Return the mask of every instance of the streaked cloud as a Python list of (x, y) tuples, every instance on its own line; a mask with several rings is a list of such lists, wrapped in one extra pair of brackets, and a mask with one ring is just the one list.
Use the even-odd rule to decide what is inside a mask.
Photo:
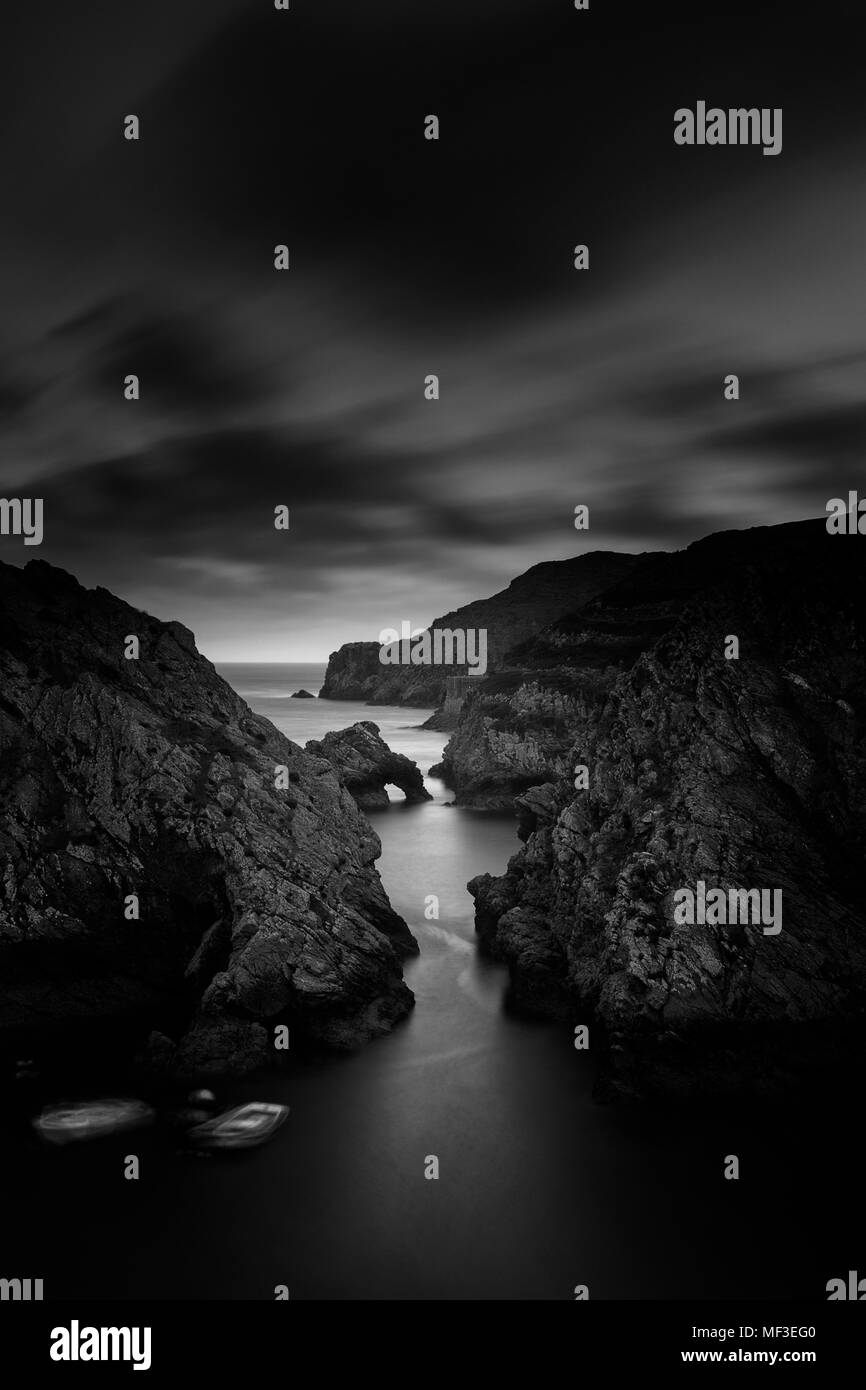
[[(724, 31), (712, 52), (676, 7), (623, 33), (604, 16), (580, 31), (562, 3), (489, 7), (484, 24), (454, 1), (426, 28), (399, 6), (385, 28), (341, 0), (320, 0), (277, 36), (272, 16), (229, 3), (185, 7), (181, 21), (159, 0), (149, 40), (127, 53), (132, 16), (100, 26), (85, 14), (72, 42), (79, 68), (74, 92), (63, 64), (62, 32), (16, 15), (19, 44), (45, 43), (47, 72), (57, 72), (63, 158), (51, 143), (58, 116), (19, 91), (26, 122), (0, 134), (9, 195), (0, 228), (0, 428), (4, 493), (45, 498), (45, 558), (195, 631), (202, 649), (215, 658), (310, 660), (407, 617), (417, 624), (497, 588), (534, 563), (597, 548), (638, 550), (681, 545), (709, 531), (820, 514), (826, 497), (856, 485), (866, 434), (861, 387), (866, 337), (857, 297), (866, 208), (857, 180), (865, 151), (855, 58), (839, 54), (823, 77), (819, 38), (803, 34), (767, 76), (776, 38), (770, 8), (749, 7), (751, 48), (744, 56)], [(687, 69), (707, 95), (737, 72), (739, 100), (786, 107), (782, 158), (750, 161), (748, 151), (675, 151), (669, 130)], [(142, 112), (141, 147), (123, 148), (118, 109)], [(443, 115), (443, 141), (427, 148), (420, 132), (428, 109)], [(293, 271), (281, 278), (270, 265), (273, 244), (291, 243)], [(590, 272), (572, 271), (572, 244), (591, 244)], [(590, 535), (573, 532), (573, 506), (591, 505)], [(8, 105), (18, 90), (8, 52), (0, 61)], [(123, 401), (123, 376), (141, 375), (142, 400)], [(726, 403), (721, 380), (736, 370), (742, 399)], [(273, 507), (291, 507), (291, 532), (273, 531)], [(440, 375), (441, 401), (423, 400), (424, 377)], [(832, 84), (835, 106), (822, 117), (821, 84)], [(850, 112), (843, 141), (831, 129), (837, 111)], [(0, 559), (31, 559), (6, 538)]]

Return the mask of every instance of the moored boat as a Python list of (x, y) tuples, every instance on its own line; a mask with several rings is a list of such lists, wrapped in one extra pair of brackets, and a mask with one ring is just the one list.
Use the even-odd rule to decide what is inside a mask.
[(46, 1141), (60, 1145), (83, 1140), (92, 1139), (150, 1124), (155, 1114), (153, 1108), (142, 1101), (132, 1098), (102, 1098), (97, 1100), (70, 1102), (63, 1102), (45, 1107), (32, 1122), (34, 1129)]
[(266, 1141), (283, 1124), (289, 1113), (289, 1107), (270, 1102), (251, 1102), (231, 1109), (190, 1129), (186, 1138), (197, 1147), (232, 1149), (252, 1147)]

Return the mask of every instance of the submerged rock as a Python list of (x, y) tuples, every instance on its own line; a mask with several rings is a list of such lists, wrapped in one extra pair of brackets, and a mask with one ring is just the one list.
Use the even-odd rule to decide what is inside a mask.
[[(399, 961), (416, 944), (404, 922), (390, 907), (375, 866), (381, 842), (328, 761), (307, 754), (249, 709), (196, 650), (193, 635), (179, 624), (159, 622), (100, 589), (86, 591), (70, 575), (37, 560), (20, 569), (0, 564), (0, 1030), (27, 1034), (84, 1021), (141, 1018), (143, 1036), (157, 1028), (148, 1050), (163, 1065), (186, 1073), (247, 1070), (270, 1055), (273, 1019), (286, 1019), (298, 1033), (338, 1046), (353, 1046), (390, 1029), (413, 1005)], [(124, 658), (129, 634), (139, 641), (139, 659)]]

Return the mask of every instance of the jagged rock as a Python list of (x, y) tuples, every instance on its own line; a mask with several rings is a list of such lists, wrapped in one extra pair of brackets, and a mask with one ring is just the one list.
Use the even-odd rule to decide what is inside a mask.
[(514, 808), (515, 798), (531, 787), (567, 776), (575, 728), (608, 686), (601, 673), (564, 670), (541, 671), (529, 670), (500, 673), (484, 679), (467, 699), (456, 728), (443, 753), (443, 760), (430, 774), (441, 777), (455, 790), (457, 804), (478, 809), (507, 810)]
[(527, 792), (515, 798), (514, 805), (518, 819), (518, 837), (525, 842), (529, 837), (543, 826), (552, 824), (556, 817), (558, 788), (556, 783), (551, 782), (531, 787)]
[(449, 732), (457, 728), (464, 705), (469, 694), (473, 693), (482, 677), (475, 675), (447, 677), (445, 683), (445, 693), (443, 703), (421, 726), (426, 729)]
[(316, 698), (312, 693), (304, 689), (293, 692), (290, 698), (306, 699), (307, 698)]
[[(179, 1019), (169, 1042), (185, 1070), (244, 1069), (265, 1055), (266, 1027), (273, 1018), (287, 1019), (298, 1033), (340, 1046), (355, 1045), (386, 1030), (410, 1009), (413, 997), (401, 977), (400, 957), (416, 947), (407, 926), (391, 909), (375, 867), (381, 843), (328, 762), (311, 757), (247, 707), (195, 649), (194, 638), (181, 624), (159, 622), (100, 589), (86, 591), (72, 577), (39, 561), (20, 569), (0, 567), (0, 1032), (114, 1017)], [(130, 893), (139, 898), (140, 920), (127, 920), (123, 908)], [(123, 659), (127, 634), (139, 637), (140, 659)], [(287, 769), (288, 788), (277, 789), (276, 768)]]
[(359, 806), (365, 810), (380, 809), (390, 805), (385, 785), (392, 784), (402, 790), (408, 802), (421, 802), (433, 799), (424, 786), (422, 773), (413, 761), (392, 751), (380, 737), (378, 725), (369, 721), (361, 721), (343, 730), (329, 733), (321, 740), (308, 741), (305, 748), (308, 753), (328, 760), (337, 770), (343, 782)]
[[(471, 602), (431, 622), (429, 631), (485, 630), (487, 634), (487, 670), (492, 672), (507, 666), (511, 649), (540, 632), (545, 626), (601, 592), (630, 571), (640, 557), (622, 553), (592, 552), (572, 559), (538, 564), (514, 580), (506, 589), (486, 599)], [(428, 727), (445, 729), (452, 727), (465, 694), (480, 677), (473, 675), (465, 685), (460, 678), (469, 676), (468, 666), (428, 665), (390, 665), (380, 663), (378, 642), (359, 642), (346, 644), (330, 656), (321, 698), (363, 700), (373, 704), (398, 704), (414, 706), (444, 706), (428, 722)]]
[(481, 809), (509, 809), (528, 787), (566, 776), (575, 763), (585, 763), (573, 733), (588, 726), (607, 698), (616, 679), (681, 618), (686, 605), (716, 584), (727, 568), (736, 568), (759, 561), (765, 545), (793, 557), (815, 523), (808, 522), (779, 527), (719, 533), (676, 553), (648, 553), (634, 558), (624, 576), (508, 653), (512, 668), (477, 681), (464, 704), (441, 762), (430, 774), (441, 776), (456, 793), (456, 804)]
[[(570, 770), (577, 761), (589, 766), (590, 790), (576, 791), (567, 773), (555, 788), (522, 795), (526, 843), (502, 877), (473, 879), (479, 935), (490, 951), (509, 962), (516, 998), (537, 1011), (561, 1013), (564, 993), (582, 1023), (592, 1016), (607, 1044), (599, 1091), (609, 1097), (753, 1090), (766, 1094), (833, 1066), (846, 1049), (862, 1052), (866, 980), (864, 849), (866, 839), (866, 599), (863, 553), (816, 522), (716, 537), (659, 562), (653, 574), (636, 575), (579, 614), (564, 634), (574, 662), (601, 660), (599, 644), (637, 653), (571, 724)], [(784, 929), (771, 937), (758, 926), (687, 926), (673, 922), (673, 893), (700, 880), (726, 888), (781, 888)], [(723, 659), (726, 635), (739, 635), (740, 660)], [(562, 633), (544, 639), (563, 661)]]
[(347, 643), (330, 655), (325, 677), (320, 693), (320, 699), (367, 701), (373, 703), (378, 684), (386, 673), (394, 673), (394, 668), (383, 666), (379, 660), (380, 646), (376, 641)]

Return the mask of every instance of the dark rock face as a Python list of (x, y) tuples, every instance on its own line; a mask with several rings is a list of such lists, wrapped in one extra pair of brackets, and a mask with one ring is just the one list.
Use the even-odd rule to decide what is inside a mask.
[[(173, 1062), (182, 1070), (243, 1069), (268, 1056), (270, 1022), (285, 1019), (303, 1034), (337, 1046), (351, 1046), (386, 1031), (410, 1009), (413, 997), (401, 978), (400, 957), (415, 945), (404, 922), (391, 909), (375, 867), (381, 843), (328, 762), (305, 753), (247, 707), (197, 652), (192, 635), (179, 624), (158, 622), (100, 589), (88, 592), (67, 574), (38, 561), (21, 570), (0, 564), (0, 1031), (134, 1015), (181, 1041)], [(123, 658), (129, 634), (140, 639), (140, 659)], [(139, 919), (126, 920), (125, 902), (132, 893), (139, 899)]]
[(509, 653), (509, 668), (472, 684), (441, 762), (431, 773), (443, 777), (455, 791), (457, 804), (485, 809), (508, 809), (528, 787), (563, 777), (573, 762), (571, 753), (576, 731), (583, 729), (605, 701), (616, 679), (682, 617), (686, 606), (700, 593), (718, 586), (723, 572), (758, 562), (768, 545), (779, 555), (797, 555), (816, 522), (717, 534), (676, 553), (643, 554), (622, 578)]
[(548, 671), (527, 669), (503, 672), (484, 679), (467, 698), (454, 732), (443, 753), (443, 761), (431, 770), (431, 775), (440, 776), (455, 790), (457, 804), (481, 809), (512, 810), (516, 797), (529, 788), (567, 775), (575, 729), (602, 695), (614, 674), (590, 669), (585, 672), (561, 668)]
[(464, 704), (468, 696), (474, 693), (483, 678), (478, 676), (458, 676), (446, 678), (444, 699), (441, 705), (424, 721), (423, 728), (449, 732), (458, 727)]
[(422, 775), (414, 761), (392, 751), (380, 737), (378, 725), (368, 721), (362, 721), (340, 731), (328, 733), (324, 739), (307, 741), (306, 750), (309, 754), (327, 759), (337, 771), (341, 780), (360, 807), (365, 810), (380, 809), (390, 805), (385, 785), (392, 784), (403, 790), (407, 802), (421, 802), (433, 799), (424, 786)]
[(304, 689), (292, 693), (290, 698), (303, 699), (308, 699), (317, 698), (311, 693)]
[[(433, 621), (429, 631), (485, 630), (487, 634), (487, 670), (497, 671), (507, 664), (511, 649), (528, 640), (560, 616), (570, 612), (627, 574), (640, 558), (629, 554), (594, 552), (572, 559), (538, 564), (513, 581), (507, 588), (487, 599), (471, 602)], [(448, 678), (469, 676), (469, 667), (453, 665), (402, 666), (381, 664), (377, 642), (362, 642), (343, 645), (330, 659), (321, 698), (362, 700), (372, 703), (439, 706), (446, 702)], [(431, 727), (452, 727), (460, 704), (456, 703), (443, 722), (431, 723)], [(472, 675), (472, 683), (482, 678)]]
[(345, 644), (336, 652), (331, 654), (320, 694), (321, 699), (372, 701), (378, 683), (386, 672), (392, 669), (382, 665), (379, 660), (379, 644), (371, 641)]
[[(866, 553), (852, 538), (828, 536), (822, 521), (716, 537), (656, 562), (542, 637), (540, 660), (566, 657), (586, 674), (606, 671), (592, 699), (579, 700), (569, 709), (564, 774), (525, 791), (517, 800), (524, 846), (501, 878), (482, 876), (472, 882), (481, 942), (510, 965), (516, 999), (531, 1010), (595, 1023), (596, 1045), (607, 1043), (600, 1088), (603, 1095), (695, 1094), (725, 1090), (772, 1092), (862, 1045), (866, 979), (864, 848), (866, 844)], [(686, 925), (674, 921), (674, 893), (699, 881), (724, 888), (781, 888), (784, 917), (779, 935), (765, 935), (760, 925)], [(589, 768), (589, 790), (575, 790), (571, 773), (578, 763)], [(739, 636), (739, 660), (723, 658), (729, 634)], [(622, 670), (608, 665), (608, 652), (617, 653)]]

